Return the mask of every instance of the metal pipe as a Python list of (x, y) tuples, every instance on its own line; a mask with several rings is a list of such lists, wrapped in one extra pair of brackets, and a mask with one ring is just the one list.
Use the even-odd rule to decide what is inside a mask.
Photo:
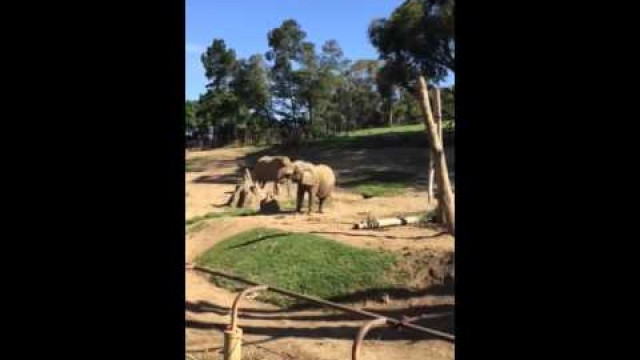
[(377, 318), (379, 319), (374, 319), (369, 321), (361, 326), (354, 341), (352, 348), (352, 360), (358, 360), (360, 352), (361, 345), (367, 333), (373, 328), (380, 327), (386, 325), (387, 323), (386, 319), (382, 318)]
[[(362, 325), (359, 330), (354, 341), (352, 348), (352, 360), (358, 360), (360, 353), (360, 349), (365, 338), (369, 331), (375, 328), (387, 325), (387, 320), (383, 318), (379, 318), (370, 321)], [(454, 313), (450, 312), (443, 312), (445, 313), (429, 314), (423, 314), (419, 316), (408, 318), (404, 318), (402, 321), (404, 324), (416, 321), (422, 319), (431, 318), (435, 318), (448, 316)]]
[[(401, 326), (418, 331), (427, 333), (438, 338), (449, 341), (455, 341), (455, 336), (451, 334), (409, 323), (370, 312), (356, 309), (343, 305), (315, 297), (297, 293), (288, 290), (282, 289), (276, 287), (268, 286), (268, 290), (291, 297), (307, 301), (346, 312), (362, 315), (362, 316), (375, 319), (382, 318), (392, 325)], [(264, 285), (253, 281), (223, 272), (198, 265), (188, 265), (189, 268), (216, 276), (220, 276), (240, 282), (257, 286)]]
[(231, 330), (235, 330), (237, 327), (237, 322), (238, 310), (240, 302), (248, 293), (254, 293), (260, 291), (267, 290), (269, 286), (263, 285), (259, 286), (255, 286), (251, 287), (245, 289), (237, 295), (233, 303), (232, 308), (231, 326)]

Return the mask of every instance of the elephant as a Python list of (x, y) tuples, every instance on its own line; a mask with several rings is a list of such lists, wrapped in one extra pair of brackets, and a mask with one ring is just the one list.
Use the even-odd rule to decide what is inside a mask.
[(313, 196), (318, 197), (319, 201), (319, 207), (318, 212), (323, 213), (322, 207), (325, 200), (330, 197), (335, 185), (336, 178), (332, 169), (328, 166), (323, 164), (317, 165), (308, 162), (300, 161), (293, 162), (293, 173), (291, 177), (294, 182), (298, 184), (297, 195), (297, 200), (296, 211), (301, 212), (303, 200), (306, 192), (309, 198), (308, 203), (309, 204), (307, 214), (311, 213), (313, 202)]
[(292, 176), (293, 172), (293, 164), (287, 156), (261, 156), (252, 170), (252, 179), (263, 188), (267, 182), (274, 182), (274, 194), (279, 195), (279, 189), (278, 185)]

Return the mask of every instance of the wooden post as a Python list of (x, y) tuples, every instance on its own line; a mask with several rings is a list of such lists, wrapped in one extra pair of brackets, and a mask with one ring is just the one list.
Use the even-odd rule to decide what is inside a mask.
[(446, 224), (450, 233), (455, 234), (455, 209), (454, 198), (449, 177), (445, 154), (441, 137), (431, 109), (429, 98), (429, 94), (426, 81), (423, 76), (419, 76), (417, 94), (427, 133), (429, 137), (432, 154), (434, 155), (435, 178), (438, 185), (438, 206), (443, 208), (446, 218)]
[[(436, 111), (434, 115), (439, 135), (440, 140), (442, 144), (443, 153), (446, 159), (446, 147), (444, 143), (443, 130), (442, 107), (441, 96), (441, 92), (439, 88), (435, 86), (434, 90)], [(444, 224), (446, 224), (447, 216), (445, 212), (444, 207), (438, 207), (440, 220)], [(437, 197), (439, 198), (439, 194)]]
[[(436, 124), (437, 130), (444, 149), (442, 118), (441, 95), (440, 88), (434, 87), (432, 91), (432, 99), (434, 107), (433, 112), (434, 120)], [(435, 172), (435, 160), (436, 155), (431, 151), (429, 162), (428, 187), (428, 200), (430, 204), (436, 197), (434, 196)], [(438, 218), (441, 223), (446, 223), (446, 216), (443, 212), (443, 207), (438, 207)]]
[(224, 331), (224, 360), (241, 360), (242, 333), (241, 329), (236, 327), (228, 330)]
[[(435, 198), (434, 193), (435, 157), (435, 155), (432, 150), (430, 153), (428, 167), (428, 183), (427, 187), (428, 199), (430, 205)], [(442, 140), (441, 121), (441, 112), (440, 91), (436, 86), (432, 91), (432, 95), (434, 110), (433, 114), (436, 125), (438, 129), (438, 134)]]

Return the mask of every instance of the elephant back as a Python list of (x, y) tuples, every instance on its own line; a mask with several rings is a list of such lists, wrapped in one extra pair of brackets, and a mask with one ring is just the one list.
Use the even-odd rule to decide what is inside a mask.
[(258, 160), (253, 170), (253, 175), (257, 180), (262, 181), (276, 181), (278, 177), (279, 172), (283, 167), (290, 166), (291, 162), (289, 158), (285, 156), (261, 156)]

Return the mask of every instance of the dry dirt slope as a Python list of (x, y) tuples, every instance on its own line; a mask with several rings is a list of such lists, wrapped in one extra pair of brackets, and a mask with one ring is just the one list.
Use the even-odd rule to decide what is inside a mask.
[[(315, 232), (355, 246), (376, 248), (381, 247), (411, 255), (423, 253), (435, 254), (454, 252), (454, 243), (451, 237), (430, 229), (406, 227), (377, 231), (354, 232), (350, 228), (353, 221), (360, 220), (366, 212), (379, 216), (426, 210), (426, 196), (416, 188), (407, 194), (390, 198), (378, 198), (364, 199), (360, 196), (340, 189), (335, 198), (328, 206), (326, 214), (241, 217), (207, 221), (203, 229), (186, 236), (186, 261), (191, 260), (217, 242), (236, 233), (259, 226), (294, 231)], [(363, 320), (346, 315), (319, 311), (284, 311), (267, 304), (248, 302), (247, 309), (240, 314), (240, 325), (245, 331), (246, 351), (257, 359), (349, 359), (352, 340)], [(249, 149), (220, 149), (211, 151), (188, 154), (189, 158), (200, 157), (200, 171), (186, 174), (186, 192), (187, 218), (215, 211), (223, 211), (215, 205), (225, 202), (242, 167), (255, 156)], [(217, 352), (222, 346), (222, 327), (229, 322), (228, 311), (235, 294), (216, 287), (200, 274), (186, 272), (186, 285), (187, 348), (193, 350), (209, 348), (214, 350), (208, 358), (220, 358)], [(372, 333), (363, 351), (363, 359), (453, 359), (453, 346), (443, 341), (416, 337), (405, 331), (400, 333), (386, 330)], [(405, 159), (405, 163), (398, 164), (388, 152), (382, 157), (377, 149), (359, 150), (331, 158), (339, 161), (324, 161), (336, 169), (342, 181), (348, 181), (348, 174), (361, 171), (358, 165), (411, 172), (411, 165), (406, 154), (416, 154), (416, 148), (395, 148), (396, 155)], [(425, 293), (410, 299), (392, 299), (390, 304), (377, 303), (375, 299), (359, 304), (396, 317), (451, 308), (454, 302), (453, 294), (433, 294)], [(376, 159), (376, 165), (370, 165), (368, 159)]]

